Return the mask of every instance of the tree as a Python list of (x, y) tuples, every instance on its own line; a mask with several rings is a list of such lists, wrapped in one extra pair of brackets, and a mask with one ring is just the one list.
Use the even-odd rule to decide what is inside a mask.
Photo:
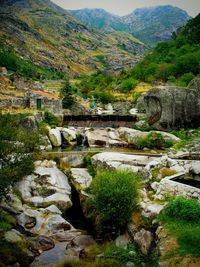
[(73, 89), (70, 83), (69, 84), (69, 80), (66, 80), (64, 86), (61, 88), (60, 93), (61, 97), (63, 97), (62, 102), (63, 108), (66, 109), (70, 108), (74, 103)]

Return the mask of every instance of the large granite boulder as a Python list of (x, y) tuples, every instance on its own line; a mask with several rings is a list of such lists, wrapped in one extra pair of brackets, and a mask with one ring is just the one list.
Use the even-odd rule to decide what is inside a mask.
[(51, 142), (54, 147), (60, 147), (62, 143), (61, 133), (59, 128), (52, 129), (49, 127), (47, 127), (48, 135), (49, 138)]
[(193, 90), (185, 88), (173, 86), (160, 86), (151, 90), (144, 98), (144, 102), (149, 124), (153, 126), (158, 129), (174, 129), (179, 128), (198, 127), (200, 124), (200, 90)]
[(143, 167), (151, 161), (153, 160), (153, 158), (145, 156), (135, 155), (126, 154), (114, 152), (105, 152), (94, 155), (92, 158), (92, 163), (95, 168), (104, 169), (104, 168), (112, 170), (119, 169), (124, 170), (128, 169), (134, 171), (132, 172), (137, 172), (143, 169)]
[(102, 147), (102, 146), (106, 147), (113, 146), (120, 147), (127, 146), (127, 143), (124, 141), (120, 139), (119, 132), (112, 128), (99, 128), (97, 129), (90, 129), (86, 130), (85, 135), (87, 139), (89, 147)]
[(70, 197), (71, 197), (71, 188), (69, 184), (67, 176), (56, 167), (56, 163), (52, 161), (44, 160), (46, 161), (39, 161), (35, 163), (36, 168), (34, 174), (24, 177), (17, 185), (17, 189), (20, 193), (22, 197), (23, 201), (30, 203), (37, 207), (46, 207), (54, 204), (63, 210), (70, 208), (72, 204)]

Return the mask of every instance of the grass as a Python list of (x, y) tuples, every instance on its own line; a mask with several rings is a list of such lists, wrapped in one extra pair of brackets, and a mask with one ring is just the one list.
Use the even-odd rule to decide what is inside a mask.
[(171, 234), (173, 234), (177, 239), (179, 246), (178, 252), (182, 255), (186, 255), (191, 254), (195, 256), (200, 256), (200, 249), (199, 251), (200, 245), (200, 204), (197, 200), (192, 200), (181, 197), (178, 197), (171, 201), (170, 201), (168, 205), (159, 217), (159, 218), (164, 224)]

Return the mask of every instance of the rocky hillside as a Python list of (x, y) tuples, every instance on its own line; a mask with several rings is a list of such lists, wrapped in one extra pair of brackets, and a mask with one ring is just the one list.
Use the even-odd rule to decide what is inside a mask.
[[(3, 52), (10, 50), (21, 60), (30, 61), (35, 64), (45, 68), (56, 70), (72, 75), (77, 75), (93, 72), (98, 69), (106, 69), (112, 71), (134, 66), (138, 61), (146, 49), (143, 43), (128, 34), (119, 34), (112, 35), (106, 34), (90, 29), (70, 14), (65, 10), (57, 6), (48, 0), (43, 1), (39, 0), (35, 1), (31, 0), (27, 1), (23, 0), (12, 0), (6, 1), (2, 0), (1, 3), (0, 22), (1, 26), (0, 31), (0, 47)], [(4, 65), (0, 60), (0, 65)]]
[(172, 6), (169, 5), (165, 6), (158, 6), (147, 8), (142, 8), (134, 10), (131, 14), (122, 17), (113, 15), (101, 9), (87, 9), (71, 11), (70, 12), (88, 25), (102, 30), (107, 32), (114, 31), (124, 31), (132, 34), (147, 44), (153, 46), (160, 41), (164, 41), (171, 40), (171, 36), (174, 31), (186, 24), (186, 23), (190, 18), (188, 14), (183, 10), (179, 8)]

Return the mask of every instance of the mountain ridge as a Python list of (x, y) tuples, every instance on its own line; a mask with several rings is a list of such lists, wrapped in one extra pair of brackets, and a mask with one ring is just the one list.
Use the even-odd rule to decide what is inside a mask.
[(185, 25), (187, 21), (191, 18), (187, 13), (187, 12), (177, 7), (170, 5), (162, 5), (160, 6), (155, 6), (143, 8), (138, 8), (131, 12), (130, 14), (123, 16), (114, 15), (104, 10), (100, 9), (88, 9), (70, 10), (69, 12), (91, 27), (95, 27), (106, 32), (119, 31), (123, 31), (131, 34), (135, 36), (150, 46), (154, 46), (158, 42), (162, 41), (171, 40), (171, 36), (174, 31), (181, 27)]
[(102, 70), (106, 69), (111, 72), (120, 71), (125, 68), (132, 67), (140, 60), (141, 56), (146, 50), (145, 45), (131, 35), (125, 34), (120, 39), (120, 33), (116, 35), (104, 33), (89, 28), (67, 11), (59, 7), (50, 1), (32, 0), (11, 0), (1, 2), (0, 21), (1, 25), (0, 32), (0, 45), (14, 51), (20, 57), (46, 68), (51, 68), (65, 73), (70, 76), (77, 76), (91, 73), (99, 69)]

